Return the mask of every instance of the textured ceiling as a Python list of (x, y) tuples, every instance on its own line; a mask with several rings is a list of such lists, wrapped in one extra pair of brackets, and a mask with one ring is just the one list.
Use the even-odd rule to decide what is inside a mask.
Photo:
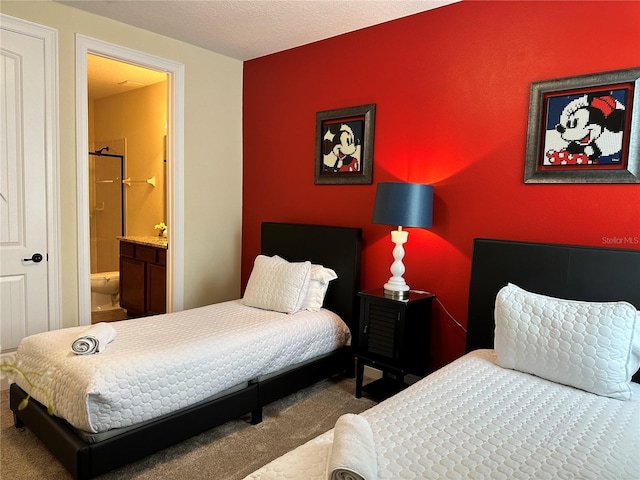
[(453, 3), (460, 0), (204, 0), (55, 0), (64, 4), (185, 42), (243, 61), (292, 48)]

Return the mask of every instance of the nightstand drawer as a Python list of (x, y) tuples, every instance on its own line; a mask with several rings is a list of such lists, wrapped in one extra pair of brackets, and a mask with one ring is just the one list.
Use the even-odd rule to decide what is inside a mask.
[(369, 303), (365, 319), (365, 323), (362, 336), (366, 341), (366, 351), (375, 354), (390, 358), (394, 358), (395, 354), (394, 349), (394, 342), (396, 329), (396, 325), (398, 321), (398, 312), (395, 308), (385, 305), (373, 303)]

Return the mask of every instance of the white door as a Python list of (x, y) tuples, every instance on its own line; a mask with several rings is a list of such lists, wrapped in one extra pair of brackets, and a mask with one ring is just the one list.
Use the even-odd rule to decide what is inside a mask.
[(47, 72), (47, 65), (45, 39), (41, 36), (25, 34), (14, 27), (14, 23), (3, 15), (0, 42), (0, 274), (1, 353), (13, 351), (24, 336), (58, 328), (56, 315), (51, 313), (50, 284), (49, 240), (56, 226), (51, 221), (48, 199), (51, 194), (50, 176), (52, 135), (50, 117), (50, 76)]

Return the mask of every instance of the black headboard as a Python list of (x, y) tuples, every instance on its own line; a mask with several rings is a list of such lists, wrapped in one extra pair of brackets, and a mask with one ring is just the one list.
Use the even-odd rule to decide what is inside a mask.
[[(640, 251), (633, 250), (485, 239), (474, 239), (469, 299), (466, 351), (482, 348), (493, 348), (495, 298), (498, 291), (509, 282), (513, 283), (531, 292), (567, 299), (587, 301), (627, 301), (640, 310)], [(637, 372), (633, 380), (638, 382), (640, 376)]]
[(350, 326), (353, 336), (357, 331), (359, 301), (357, 294), (360, 288), (361, 255), (362, 245), (362, 232), (361, 228), (286, 223), (264, 222), (261, 227), (261, 254), (272, 256), (276, 254), (289, 261), (310, 261), (316, 264), (321, 264), (336, 271), (338, 278), (330, 283), (324, 303), (324, 307), (338, 314)]

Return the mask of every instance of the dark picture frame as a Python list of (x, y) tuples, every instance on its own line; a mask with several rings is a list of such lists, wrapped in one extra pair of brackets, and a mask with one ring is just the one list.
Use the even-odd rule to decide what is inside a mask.
[(365, 105), (318, 112), (316, 116), (315, 175), (314, 184), (372, 184), (375, 119), (375, 104)]
[(640, 67), (531, 83), (524, 183), (640, 183)]

